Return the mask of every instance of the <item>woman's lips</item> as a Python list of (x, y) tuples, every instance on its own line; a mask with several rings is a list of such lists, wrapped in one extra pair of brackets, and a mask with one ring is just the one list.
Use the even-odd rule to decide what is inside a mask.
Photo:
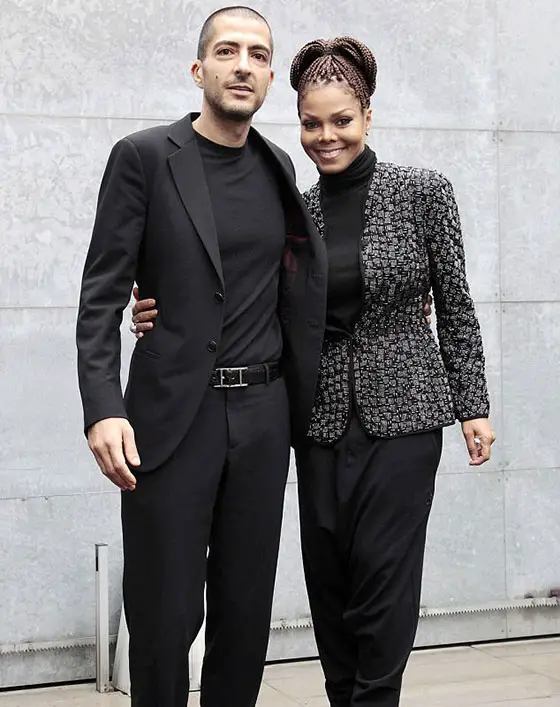
[(342, 148), (338, 148), (326, 150), (315, 150), (316, 154), (324, 161), (331, 161), (335, 159), (343, 152), (345, 148), (341, 147)]

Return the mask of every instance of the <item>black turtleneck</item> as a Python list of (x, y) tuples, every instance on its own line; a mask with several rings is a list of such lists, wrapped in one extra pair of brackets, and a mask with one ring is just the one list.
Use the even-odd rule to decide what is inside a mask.
[(364, 230), (364, 220), (365, 204), (369, 185), (376, 162), (375, 153), (367, 146), (343, 173), (331, 175), (320, 175), (321, 202), (325, 226), (325, 239), (329, 261), (326, 330), (332, 334), (351, 334), (356, 321), (361, 311), (363, 282), (360, 259), (361, 238)]

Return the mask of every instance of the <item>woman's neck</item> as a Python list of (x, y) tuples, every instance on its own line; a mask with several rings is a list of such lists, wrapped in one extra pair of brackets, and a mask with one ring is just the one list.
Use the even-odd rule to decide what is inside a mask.
[(320, 174), (320, 186), (326, 193), (337, 192), (353, 189), (369, 182), (372, 173), (376, 163), (376, 154), (366, 145), (362, 151), (344, 171), (334, 174)]

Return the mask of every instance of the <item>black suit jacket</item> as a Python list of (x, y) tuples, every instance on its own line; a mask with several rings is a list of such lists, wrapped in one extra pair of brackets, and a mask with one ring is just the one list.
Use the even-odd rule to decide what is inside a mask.
[[(128, 417), (134, 429), (144, 472), (153, 469), (166, 460), (189, 429), (206, 390), (220, 342), (224, 308), (222, 295), (224, 286), (213, 212), (192, 124), (197, 115), (192, 114), (169, 126), (159, 126), (123, 138), (113, 148), (102, 180), (92, 238), (85, 264), (77, 324), (78, 371), (86, 429), (103, 418)], [(326, 294), (326, 254), (323, 244), (297, 190), (292, 162), (286, 153), (251, 129), (276, 166), (287, 215), (286, 244), (281, 268), (279, 310), (284, 342), (283, 365), (290, 398), (293, 436), (299, 440), (306, 432), (311, 412), (324, 330)], [(136, 279), (142, 297), (155, 297), (159, 313), (154, 331), (138, 340), (132, 358), (124, 400), (120, 383), (120, 323)]]

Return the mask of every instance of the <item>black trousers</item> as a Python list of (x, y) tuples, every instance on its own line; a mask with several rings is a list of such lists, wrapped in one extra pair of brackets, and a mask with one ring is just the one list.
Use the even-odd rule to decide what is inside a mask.
[(302, 548), (305, 574), (316, 639), (326, 682), (326, 691), (332, 707), (396, 707), (399, 703), (403, 672), (412, 648), (417, 627), (427, 523), (433, 497), (435, 477), (441, 454), (442, 431), (438, 430), (392, 439), (372, 439), (365, 434), (358, 420), (354, 418), (345, 436), (331, 448), (310, 443), (297, 451)]
[(205, 580), (207, 584), (206, 642), (201, 691), (201, 707), (253, 707), (257, 699), (266, 656), (290, 446), (288, 400), (282, 378), (267, 385), (256, 385), (240, 389), (208, 389), (192, 428), (170, 459), (161, 467), (150, 473), (138, 475), (136, 491), (122, 493), (122, 517), (124, 548), (124, 606), (130, 634), (129, 659), (133, 707), (186, 707), (189, 687), (188, 652), (202, 624)]

